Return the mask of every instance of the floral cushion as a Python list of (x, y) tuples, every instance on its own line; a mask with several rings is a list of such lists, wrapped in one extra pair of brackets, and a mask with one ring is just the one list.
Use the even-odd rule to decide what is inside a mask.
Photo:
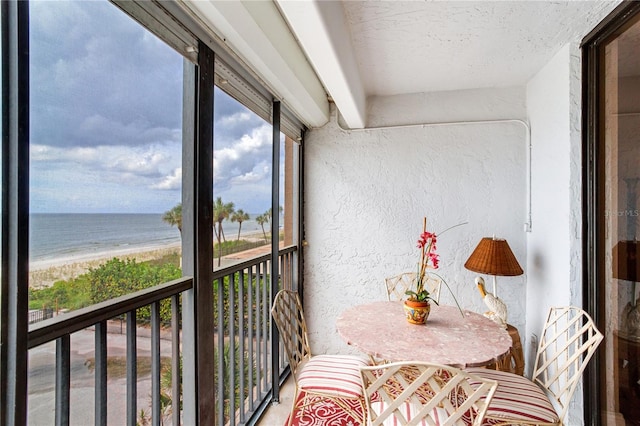
[(537, 422), (553, 424), (559, 424), (560, 420), (553, 406), (543, 390), (534, 383), (525, 377), (507, 372), (481, 368), (470, 368), (465, 371), (480, 377), (496, 380), (499, 384), (485, 415), (483, 425), (524, 422)]
[(313, 357), (303, 366), (298, 378), (298, 385), (300, 389), (307, 392), (318, 393), (342, 397), (353, 398), (363, 397), (363, 392), (359, 368), (370, 364), (366, 358), (356, 356), (340, 355), (318, 355)]

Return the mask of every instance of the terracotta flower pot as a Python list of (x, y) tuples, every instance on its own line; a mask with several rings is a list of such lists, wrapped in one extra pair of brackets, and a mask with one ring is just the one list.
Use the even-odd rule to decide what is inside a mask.
[(424, 302), (405, 300), (404, 303), (404, 308), (407, 320), (409, 323), (423, 325), (425, 324), (429, 315), (431, 306), (428, 301)]

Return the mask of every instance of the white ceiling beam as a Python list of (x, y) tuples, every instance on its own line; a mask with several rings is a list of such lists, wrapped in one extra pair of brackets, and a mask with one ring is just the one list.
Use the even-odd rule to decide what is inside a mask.
[(281, 11), (305, 52), (314, 69), (338, 108), (348, 127), (353, 128), (364, 128), (366, 124), (366, 97), (355, 55), (351, 40), (351, 35), (345, 20), (342, 2), (338, 1), (324, 1), (318, 0), (306, 1), (276, 0)]
[(210, 28), (221, 39), (258, 75), (259, 75), (279, 99), (309, 127), (319, 127), (327, 123), (329, 118), (329, 105), (325, 90), (295, 39), (275, 4), (270, 1), (185, 1), (184, 4), (200, 17)]

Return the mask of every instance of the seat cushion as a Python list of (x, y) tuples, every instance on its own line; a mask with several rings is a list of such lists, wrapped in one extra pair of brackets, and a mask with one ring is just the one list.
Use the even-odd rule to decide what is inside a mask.
[(300, 389), (307, 392), (318, 393), (342, 397), (352, 398), (363, 397), (363, 392), (359, 367), (369, 365), (368, 359), (362, 357), (345, 355), (316, 355), (306, 362), (298, 376), (298, 385)]
[(487, 410), (483, 424), (488, 425), (508, 421), (516, 422), (521, 421), (552, 423), (559, 423), (560, 420), (553, 406), (542, 389), (525, 377), (507, 372), (481, 368), (470, 368), (465, 371), (477, 376), (498, 381), (498, 387)]

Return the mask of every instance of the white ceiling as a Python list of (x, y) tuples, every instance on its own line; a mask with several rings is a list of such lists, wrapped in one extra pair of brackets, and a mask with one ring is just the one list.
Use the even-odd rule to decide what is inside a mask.
[(439, 1), (433, 2), (397, 1), (344, 1), (343, 5), (351, 35), (353, 49), (367, 95), (390, 95), (423, 92), (523, 85), (565, 44), (579, 36), (595, 3), (579, 1), (564, 2), (530, 1)]
[[(278, 48), (284, 36), (270, 34), (269, 26), (286, 25), (327, 94), (335, 102), (348, 126), (357, 128), (366, 126), (366, 103), (368, 97), (440, 91), (523, 86), (568, 42), (578, 42), (620, 1), (478, 1), (306, 0), (273, 0), (276, 2), (193, 2), (202, 14), (207, 12), (202, 4), (208, 4), (228, 15), (229, 3), (245, 8), (241, 25), (247, 25), (246, 16), (252, 16), (254, 27), (263, 32), (263, 39), (251, 41), (237, 24), (231, 25), (242, 38), (240, 43), (228, 34), (219, 34), (232, 49), (262, 42), (268, 38), (295, 75), (282, 78), (281, 84), (291, 84), (293, 79), (305, 80), (303, 65), (291, 59), (291, 53)], [(279, 13), (283, 22), (265, 21), (267, 3), (271, 3)], [(251, 65), (265, 48), (255, 49), (249, 53), (238, 51)], [(222, 27), (209, 12), (209, 22), (214, 29)], [(313, 126), (323, 122), (318, 116), (307, 121)], [(272, 68), (269, 58), (263, 57), (263, 67)]]

